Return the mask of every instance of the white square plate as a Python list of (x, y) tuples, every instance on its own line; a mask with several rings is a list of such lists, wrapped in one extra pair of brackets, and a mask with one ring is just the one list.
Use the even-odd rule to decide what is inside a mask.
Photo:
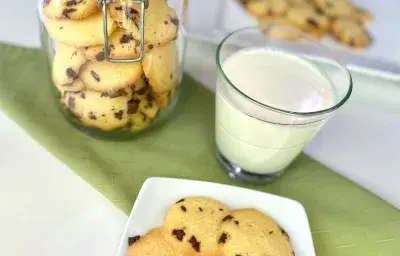
[(150, 229), (158, 226), (162, 226), (165, 214), (169, 207), (182, 198), (189, 196), (205, 196), (213, 198), (222, 202), (232, 209), (243, 208), (255, 208), (266, 213), (276, 220), (285, 230), (291, 238), (291, 242), (295, 250), (296, 256), (315, 256), (315, 252), (310, 227), (305, 210), (301, 204), (296, 201), (289, 199), (269, 194), (242, 188), (213, 183), (187, 180), (164, 178), (150, 178), (145, 181), (140, 191), (129, 217), (127, 225), (123, 234), (117, 256), (125, 256), (128, 246), (128, 238), (138, 235), (143, 235)]

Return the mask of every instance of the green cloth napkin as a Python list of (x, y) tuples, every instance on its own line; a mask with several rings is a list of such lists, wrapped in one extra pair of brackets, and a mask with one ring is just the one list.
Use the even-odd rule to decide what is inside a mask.
[(245, 187), (288, 197), (301, 202), (307, 211), (311, 226), (317, 254), (326, 256), (335, 255), (391, 256), (400, 255), (400, 212), (377, 197), (304, 155), (300, 156), (285, 175), (272, 184), (264, 185), (249, 185), (230, 180), (221, 170), (214, 156), (214, 98), (213, 94), (188, 76), (184, 76), (182, 94), (175, 113), (168, 123), (154, 131), (132, 141), (121, 142), (103, 141), (89, 137), (74, 128), (61, 116), (52, 97), (50, 78), (45, 58), (40, 50), (35, 50), (0, 44), (0, 109), (22, 127), (29, 134), (48, 150), (119, 207), (128, 214), (141, 186), (145, 179), (152, 176), (173, 177), (209, 181)]

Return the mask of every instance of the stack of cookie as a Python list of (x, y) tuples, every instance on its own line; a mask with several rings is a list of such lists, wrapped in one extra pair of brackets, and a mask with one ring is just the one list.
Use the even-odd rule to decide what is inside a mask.
[(224, 204), (212, 199), (203, 197), (189, 197), (180, 200), (169, 209), (165, 217), (164, 226), (150, 230), (144, 237), (137, 236), (129, 238), (129, 247), (126, 256), (179, 256), (202, 255), (213, 256), (211, 255), (230, 256), (260, 255), (281, 256), (291, 256), (295, 255), (288, 235), (273, 219), (257, 210), (253, 209), (242, 209), (230, 211)]
[[(349, 0), (239, 0), (244, 5), (246, 10), (257, 18), (261, 26), (268, 24), (277, 24), (279, 25), (293, 27), (318, 38), (328, 34), (339, 42), (352, 48), (364, 48), (370, 45), (372, 41), (370, 36), (365, 28), (365, 24), (373, 19), (371, 14), (350, 2)], [(267, 35), (276, 36), (287, 39), (294, 39), (293, 34), (275, 30)]]
[[(167, 108), (175, 95), (175, 91), (180, 77), (177, 56), (176, 41), (178, 34), (179, 21), (175, 12), (165, 0), (150, 0), (145, 13), (145, 39), (145, 57), (142, 62), (128, 63), (112, 63), (105, 60), (105, 50), (111, 58), (132, 59), (140, 56), (140, 39), (139, 23), (141, 15), (140, 5), (134, 4), (130, 1), (118, 0), (108, 5), (107, 28), (103, 27), (103, 12), (99, 9), (97, 0), (43, 0), (44, 13), (47, 17), (45, 22), (49, 34), (56, 44), (56, 51), (52, 67), (52, 78), (61, 95), (61, 101), (81, 122), (84, 126), (97, 128), (106, 131), (118, 129), (128, 129), (132, 131), (138, 131), (144, 129), (158, 116), (160, 111)], [(104, 28), (108, 35), (109, 49), (104, 49)]]

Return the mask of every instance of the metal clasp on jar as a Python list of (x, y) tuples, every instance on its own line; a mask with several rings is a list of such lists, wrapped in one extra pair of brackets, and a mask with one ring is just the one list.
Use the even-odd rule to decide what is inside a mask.
[(109, 49), (108, 37), (107, 30), (108, 25), (107, 16), (107, 4), (114, 3), (116, 0), (98, 0), (99, 7), (102, 9), (103, 15), (103, 22), (104, 44), (104, 56), (107, 61), (115, 63), (128, 63), (141, 61), (144, 57), (144, 35), (145, 13), (145, 9), (147, 9), (149, 4), (148, 0), (130, 0), (134, 4), (140, 4), (141, 10), (139, 32), (140, 30), (140, 56), (135, 59), (126, 59), (110, 58), (108, 49)]

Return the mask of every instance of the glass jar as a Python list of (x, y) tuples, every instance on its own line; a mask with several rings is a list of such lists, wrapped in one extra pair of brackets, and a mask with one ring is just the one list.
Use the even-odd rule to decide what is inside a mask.
[(128, 139), (155, 126), (168, 118), (175, 107), (179, 96), (179, 90), (183, 72), (184, 34), (184, 21), (187, 9), (187, 0), (39, 0), (39, 15), (42, 22), (42, 46), (48, 56), (51, 78), (57, 101), (62, 113), (77, 127), (92, 135), (114, 139)]

